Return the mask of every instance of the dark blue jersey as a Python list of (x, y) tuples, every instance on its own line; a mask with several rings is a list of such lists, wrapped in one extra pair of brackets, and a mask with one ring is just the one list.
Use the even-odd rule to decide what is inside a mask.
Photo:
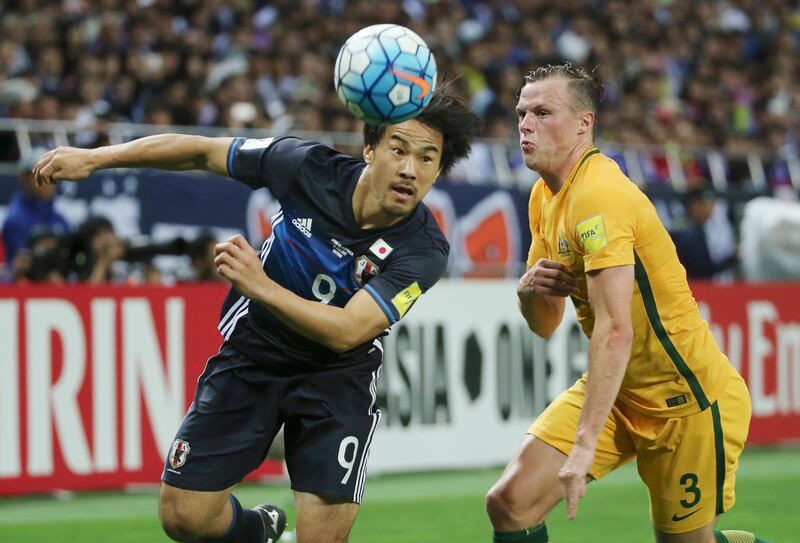
[[(228, 153), (228, 170), (231, 177), (255, 189), (266, 186), (282, 207), (272, 220), (273, 233), (259, 251), (266, 274), (279, 284), (303, 298), (343, 308), (359, 289), (365, 289), (385, 313), (390, 325), (402, 318), (419, 296), (433, 286), (445, 270), (450, 247), (429, 210), (422, 204), (400, 222), (387, 228), (366, 230), (359, 227), (353, 214), (352, 199), (357, 182), (365, 166), (364, 162), (320, 144), (290, 137), (259, 139), (235, 138)], [(228, 342), (252, 359), (268, 366), (293, 371), (352, 364), (362, 361), (375, 348), (381, 349), (380, 340), (374, 338), (346, 353), (337, 353), (293, 331), (263, 306), (240, 295), (232, 289), (225, 300), (219, 330)]]

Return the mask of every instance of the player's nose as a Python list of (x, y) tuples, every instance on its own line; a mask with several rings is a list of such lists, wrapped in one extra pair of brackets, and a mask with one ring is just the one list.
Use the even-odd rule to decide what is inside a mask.
[(519, 119), (518, 127), (520, 132), (524, 134), (532, 133), (533, 129), (533, 123), (531, 119), (531, 115), (526, 114)]
[(415, 161), (410, 157), (406, 157), (400, 164), (399, 174), (402, 178), (411, 180), (416, 179), (417, 175), (417, 170)]

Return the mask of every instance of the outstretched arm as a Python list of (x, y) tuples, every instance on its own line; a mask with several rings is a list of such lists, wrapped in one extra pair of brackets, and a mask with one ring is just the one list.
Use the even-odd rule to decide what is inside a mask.
[(227, 154), (233, 139), (228, 137), (212, 138), (194, 135), (165, 134), (144, 137), (127, 143), (102, 147), (94, 149), (85, 149), (70, 147), (59, 147), (46, 153), (37, 163), (33, 171), (38, 184), (54, 184), (61, 180), (79, 180), (87, 177), (97, 170), (108, 168), (138, 167), (171, 170), (205, 170), (225, 176), (229, 175), (227, 167)]
[(567, 504), (567, 514), (570, 519), (576, 516), (578, 499), (584, 496), (586, 480), (594, 459), (597, 441), (619, 392), (629, 359), (633, 336), (631, 310), (634, 276), (633, 265), (607, 268), (587, 273), (589, 300), (595, 315), (595, 322), (590, 341), (587, 379), (585, 400), (580, 414), (575, 444), (559, 475)]

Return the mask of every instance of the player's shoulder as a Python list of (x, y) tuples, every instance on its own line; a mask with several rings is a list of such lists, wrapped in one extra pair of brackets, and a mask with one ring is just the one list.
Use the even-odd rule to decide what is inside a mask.
[(585, 177), (591, 182), (601, 182), (611, 180), (618, 182), (630, 182), (630, 180), (622, 170), (616, 161), (596, 149), (586, 155), (587, 166), (585, 173)]
[(278, 152), (289, 152), (318, 157), (324, 159), (347, 155), (329, 146), (319, 142), (305, 139), (295, 136), (281, 136), (274, 138), (272, 145)]
[(319, 142), (304, 139), (293, 136), (285, 136), (275, 141), (276, 151), (293, 163), (297, 164), (297, 177), (299, 185), (305, 185), (317, 187), (321, 185), (333, 185), (343, 198), (348, 192), (348, 187), (354, 182), (364, 165), (363, 160)]
[(433, 214), (424, 203), (420, 203), (409, 219), (399, 224), (394, 234), (402, 239), (403, 252), (418, 253), (428, 252), (444, 254), (445, 258), (449, 253), (450, 247), (446, 237), (442, 231)]
[(280, 154), (289, 154), (297, 156), (309, 156), (313, 155), (323, 159), (334, 157), (353, 158), (329, 146), (319, 142), (290, 135), (265, 138), (247, 138), (243, 137), (235, 138), (233, 143), (239, 150), (246, 151), (260, 150), (266, 152)]
[(306, 157), (305, 162), (310, 166), (316, 166), (328, 174), (335, 173), (340, 173), (341, 169), (349, 170), (358, 166), (363, 166), (363, 160), (319, 142), (292, 137), (291, 145), (293, 145), (304, 153)]
[(449, 244), (434, 215), (424, 203), (420, 203), (415, 213), (415, 219), (419, 227), (420, 240), (427, 240), (429, 244), (445, 248), (449, 252)]
[(632, 200), (637, 200), (639, 196), (644, 196), (636, 185), (631, 181), (614, 160), (596, 150), (592, 155), (586, 157), (586, 167), (579, 179), (573, 186), (573, 200), (590, 202), (600, 200), (610, 203), (616, 203), (623, 205)]

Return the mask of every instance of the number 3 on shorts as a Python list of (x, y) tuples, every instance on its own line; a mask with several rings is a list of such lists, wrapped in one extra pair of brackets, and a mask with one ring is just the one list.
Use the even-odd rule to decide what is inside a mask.
[(687, 500), (681, 500), (680, 503), (684, 508), (691, 508), (699, 502), (701, 498), (701, 492), (699, 487), (697, 486), (698, 482), (698, 476), (694, 473), (685, 473), (680, 479), (680, 484), (685, 485), (684, 492), (693, 496)]
[[(346, 436), (340, 443), (338, 454), (338, 461), (341, 466), (347, 470), (347, 471), (341, 482), (341, 484), (345, 485), (351, 476), (354, 464), (357, 456), (359, 444), (358, 438), (354, 436)], [(352, 444), (352, 453), (348, 456), (348, 447)]]

